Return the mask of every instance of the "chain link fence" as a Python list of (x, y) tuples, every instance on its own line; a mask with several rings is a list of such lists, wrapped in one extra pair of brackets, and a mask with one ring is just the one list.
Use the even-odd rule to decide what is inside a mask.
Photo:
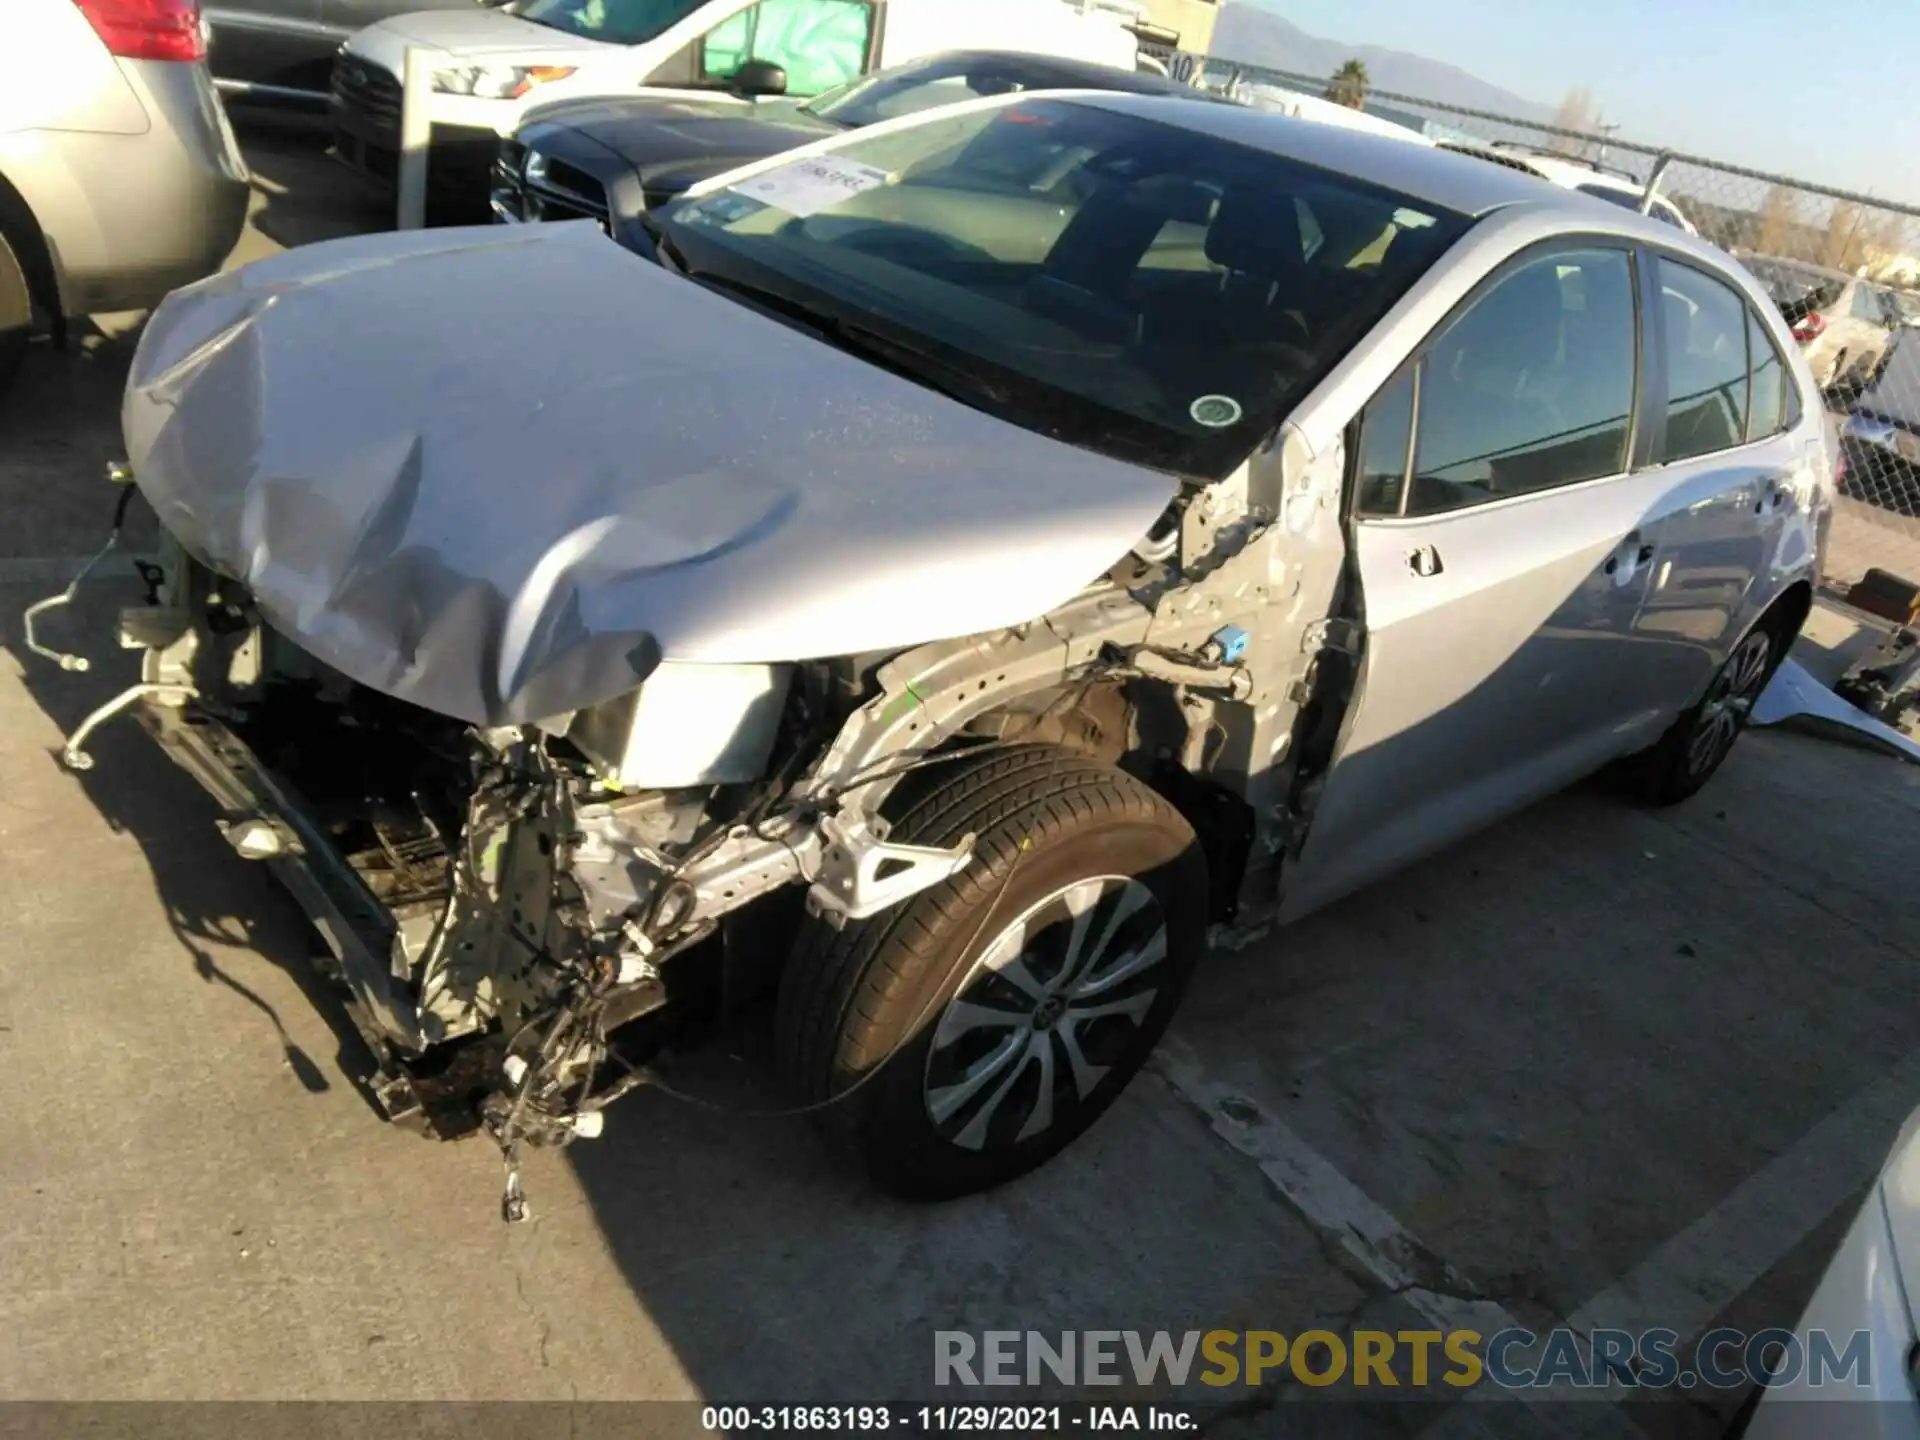
[[(1366, 87), (1363, 113), (1419, 131), (1430, 140), (1637, 208), (1651, 180), (1656, 216), (1688, 227), (1744, 262), (1780, 306), (1804, 352), (1842, 442), (1841, 498), (1830, 542), (1825, 581), (1842, 592), (1876, 569), (1920, 583), (1920, 208), (1632, 141)], [(1157, 56), (1176, 79), (1259, 106), (1311, 112), (1329, 99), (1358, 99), (1351, 77), (1317, 77), (1163, 50)]]

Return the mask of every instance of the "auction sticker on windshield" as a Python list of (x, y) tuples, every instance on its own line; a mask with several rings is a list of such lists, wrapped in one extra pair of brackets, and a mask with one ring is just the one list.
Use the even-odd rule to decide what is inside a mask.
[(887, 183), (888, 171), (830, 155), (821, 155), (795, 161), (729, 187), (734, 191), (778, 208), (802, 219), (843, 200)]

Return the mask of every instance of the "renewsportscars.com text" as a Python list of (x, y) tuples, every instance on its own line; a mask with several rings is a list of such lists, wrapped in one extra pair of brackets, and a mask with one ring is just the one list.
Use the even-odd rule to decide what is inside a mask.
[(1803, 1338), (1785, 1329), (1708, 1331), (1688, 1353), (1678, 1332), (1669, 1329), (1577, 1331), (1563, 1327), (1538, 1333), (1517, 1327), (1486, 1336), (1470, 1330), (1250, 1331), (935, 1331), (935, 1386), (1135, 1385), (1255, 1387), (1284, 1377), (1308, 1386), (1383, 1389), (1440, 1385), (1460, 1389), (1489, 1384), (1505, 1389), (1709, 1386), (1718, 1388), (1802, 1381), (1812, 1387), (1872, 1387), (1874, 1359), (1868, 1331), (1838, 1335), (1816, 1330)]

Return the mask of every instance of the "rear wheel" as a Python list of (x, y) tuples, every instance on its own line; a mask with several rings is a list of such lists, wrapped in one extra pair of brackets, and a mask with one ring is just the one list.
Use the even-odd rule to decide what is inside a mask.
[(1737, 644), (1716, 675), (1699, 703), (1676, 720), (1657, 744), (1631, 761), (1632, 786), (1641, 799), (1656, 805), (1673, 805), (1695, 794), (1719, 770), (1748, 722), (1753, 707), (1784, 654), (1789, 638), (1776, 614), (1764, 618)]
[(33, 315), (30, 291), (24, 269), (15, 246), (4, 232), (0, 232), (0, 392), (4, 392), (14, 377), (24, 356), (31, 333)]
[(973, 833), (976, 859), (960, 875), (873, 919), (836, 931), (811, 920), (783, 974), (777, 1018), (779, 1060), (788, 1082), (823, 1114), (883, 1188), (914, 1198), (946, 1198), (988, 1188), (1039, 1165), (1091, 1125), (1127, 1084), (1163, 1033), (1204, 945), (1207, 889), (1204, 859), (1189, 824), (1152, 789), (1123, 773), (1051, 747), (1031, 747), (958, 763), (898, 819), (891, 836), (903, 843), (950, 845)]

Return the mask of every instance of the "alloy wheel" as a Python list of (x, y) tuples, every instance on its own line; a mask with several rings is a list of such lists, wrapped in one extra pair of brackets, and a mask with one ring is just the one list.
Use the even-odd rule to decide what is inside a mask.
[(1699, 710), (1686, 752), (1688, 772), (1697, 775), (1708, 773), (1725, 758), (1763, 689), (1769, 672), (1773, 643), (1771, 635), (1762, 628), (1745, 637), (1720, 670)]
[(1112, 875), (1080, 879), (1047, 895), (999, 931), (987, 944), (937, 1021), (926, 1064), (924, 1100), (935, 1131), (957, 1147), (976, 1151), (1026, 1141), (1067, 1120), (1126, 1054), (1169, 977), (1167, 921), (1155, 893), (1136, 878)]

